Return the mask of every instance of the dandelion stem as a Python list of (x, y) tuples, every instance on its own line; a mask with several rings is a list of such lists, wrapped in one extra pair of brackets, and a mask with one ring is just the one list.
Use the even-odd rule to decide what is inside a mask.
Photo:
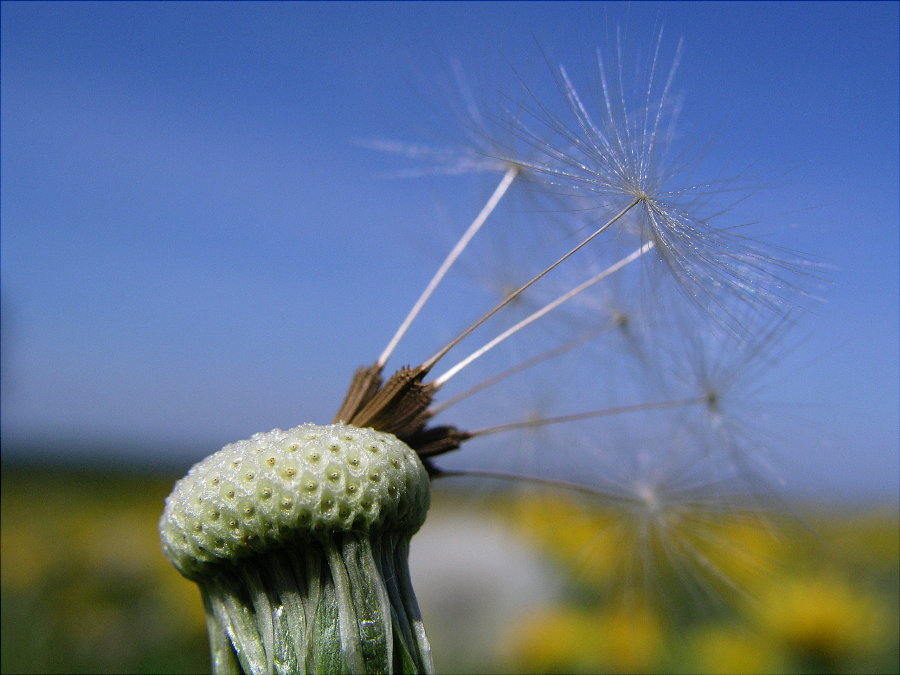
[(514, 430), (600, 417), (639, 411), (655, 410), (695, 405), (706, 401), (705, 395), (693, 398), (654, 402), (607, 408), (559, 416), (524, 420), (467, 432), (469, 437), (481, 436), (491, 434)]
[(585, 246), (619, 220), (633, 208), (644, 200), (640, 197), (634, 199), (623, 209), (597, 229), (590, 235), (556, 261), (523, 285), (514, 291), (455, 338), (443, 348), (421, 365), (422, 369), (429, 370), (442, 358), (461, 341), (507, 305), (513, 301), (534, 284)]
[(615, 263), (598, 274), (568, 291), (497, 336), (459, 362), (433, 381), (434, 385), (440, 387), (460, 371), (477, 359), (504, 341), (523, 328), (539, 319), (560, 305), (636, 260), (654, 247), (653, 241), (648, 241), (630, 254)]
[(491, 214), (514, 181), (520, 170), (517, 166), (510, 166), (491, 196), (478, 215), (447, 256), (410, 311), (378, 359), (377, 364), (380, 367), (384, 365), (409, 327), (455, 261)]

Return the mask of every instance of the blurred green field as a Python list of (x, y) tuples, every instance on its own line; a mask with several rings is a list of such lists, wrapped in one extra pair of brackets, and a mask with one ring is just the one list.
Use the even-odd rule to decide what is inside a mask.
[[(621, 557), (620, 540), (601, 534), (611, 532), (610, 515), (564, 498), (491, 498), (474, 510), (464, 494), (438, 492), (433, 514), (483, 514), (520, 540), (533, 556), (566, 579), (552, 599), (496, 625), (484, 655), (444, 650), (435, 657), (440, 671), (489, 670), (500, 672), (682, 672), (885, 673), (898, 671), (898, 513), (892, 509), (803, 515), (813, 536), (780, 536), (746, 522), (721, 526), (701, 553), (710, 570), (723, 570), (740, 591), (735, 602), (707, 605), (688, 597), (690, 584), (680, 584), (676, 565), (668, 573), (653, 571), (655, 594), (668, 600), (658, 605), (643, 601), (641, 594), (627, 591), (647, 586), (649, 580), (636, 573), (625, 587), (618, 583), (635, 562)], [(199, 673), (208, 671), (206, 640), (198, 591), (175, 572), (159, 552), (156, 523), (174, 478), (82, 471), (52, 471), (5, 467), (2, 478), (2, 673)], [(449, 631), (455, 620), (431, 622), (431, 630)], [(466, 548), (465, 534), (447, 532)], [(452, 635), (434, 639), (435, 645), (452, 643)]]

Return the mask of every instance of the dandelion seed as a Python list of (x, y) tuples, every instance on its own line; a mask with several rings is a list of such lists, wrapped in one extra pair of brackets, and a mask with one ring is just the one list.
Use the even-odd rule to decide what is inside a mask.
[[(638, 259), (653, 248), (653, 242), (647, 242), (638, 249), (613, 265), (568, 291), (507, 330), (503, 332), (474, 352), (434, 380), (434, 385), (440, 387), (456, 374), (485, 353), (516, 333), (523, 328), (540, 319), (554, 309)], [(514, 291), (511, 295), (518, 294)], [(501, 306), (505, 306), (506, 301)]]
[[(662, 37), (660, 33), (647, 69), (646, 87), (634, 94), (633, 83), (627, 83), (622, 67), (609, 71), (601, 50), (597, 54), (601, 106), (593, 112), (588, 109), (564, 67), (558, 69), (558, 85), (568, 105), (570, 123), (537, 100), (511, 124), (511, 133), (531, 146), (541, 159), (521, 163), (535, 174), (543, 174), (558, 190), (584, 197), (594, 202), (601, 213), (617, 203), (635, 209), (640, 237), (655, 244), (654, 252), (698, 305), (729, 318), (736, 297), (744, 309), (780, 313), (790, 308), (796, 296), (805, 294), (815, 267), (803, 257), (752, 238), (746, 225), (724, 226), (718, 223), (731, 205), (712, 206), (708, 202), (739, 189), (723, 181), (691, 182), (689, 153), (675, 153), (669, 148), (674, 132), (675, 119), (672, 89), (681, 49), (679, 45), (667, 76), (661, 75), (659, 62)], [(621, 54), (621, 37), (616, 47)]]
[[(615, 346), (617, 334), (642, 332), (641, 345), (672, 339), (671, 348), (698, 333), (666, 318), (672, 298), (660, 294), (656, 302), (667, 307), (652, 321), (635, 321), (632, 313), (607, 312), (598, 327), (595, 314), (573, 334), (568, 330), (531, 356), (440, 402), (439, 395), (516, 340), (528, 343), (531, 327), (563, 316), (563, 306), (577, 318), (588, 294), (614, 287), (637, 294), (650, 261), (661, 261), (691, 296), (748, 326), (783, 305), (797, 267), (747, 238), (698, 215), (702, 200), (720, 189), (712, 183), (675, 182), (684, 178), (683, 156), (671, 151), (671, 92), (679, 54), (666, 75), (660, 67), (661, 34), (637, 97), (632, 100), (622, 66), (610, 71), (598, 52), (600, 109), (592, 112), (563, 67), (555, 72), (570, 124), (537, 98), (504, 121), (505, 139), (493, 139), (482, 157), (439, 154), (453, 171), (488, 169), (502, 173), (491, 195), (437, 269), (376, 360), (356, 371), (331, 425), (271, 431), (228, 446), (196, 465), (172, 492), (160, 524), (165, 552), (178, 569), (202, 587), (215, 672), (432, 672), (431, 652), (408, 576), (408, 542), (426, 518), (432, 479), (467, 475), (526, 481), (587, 495), (615, 511), (631, 555), (626, 571), (637, 585), (648, 585), (657, 573), (656, 559), (690, 558), (692, 565), (672, 569), (693, 588), (709, 577), (732, 587), (711, 551), (717, 539), (703, 534), (709, 514), (739, 513), (723, 485), (734, 484), (742, 462), (720, 460), (742, 450), (744, 430), (726, 418), (731, 370), (697, 370), (686, 388), (656, 387), (663, 370), (641, 349), (618, 351), (607, 369), (582, 358), (584, 350)], [(538, 273), (525, 273), (503, 296), (416, 366), (400, 367), (384, 378), (385, 367), (433, 294), (484, 230), (501, 201), (527, 178), (533, 186), (539, 178), (570, 210), (579, 235), (558, 251), (543, 251)], [(485, 392), (550, 362), (573, 364), (574, 378), (555, 373), (551, 385), (566, 392), (567, 411), (492, 420), (485, 426), (440, 424), (434, 420), (463, 402), (482, 407)], [(506, 439), (507, 452), (522, 454), (515, 435), (550, 428), (539, 472), (524, 476), (498, 461), (499, 469), (466, 470), (443, 465), (449, 454), (489, 436)], [(607, 423), (640, 417), (638, 446), (612, 446)], [(702, 453), (681, 437), (700, 413), (709, 421), (708, 442), (726, 450)], [(510, 306), (540, 287), (548, 299), (518, 321), (508, 319)], [(615, 381), (618, 364), (635, 362), (632, 371), (649, 377), (652, 399), (632, 396), (643, 388), (636, 378)], [(465, 341), (479, 337), (480, 344), (436, 377), (431, 372)], [(235, 507), (234, 485), (265, 477), (265, 487)], [(760, 357), (777, 331), (764, 331), (745, 344), (747, 357)], [(419, 146), (375, 143), (415, 159), (435, 156)], [(554, 458), (566, 466), (569, 452), (581, 454), (581, 465), (567, 465), (568, 475), (547, 470)], [(546, 293), (561, 268), (573, 271), (561, 291)], [(498, 149), (529, 145), (528, 156)], [(734, 337), (734, 332), (718, 331), (704, 335)], [(194, 492), (202, 496), (203, 510), (193, 503)], [(505, 316), (510, 325), (489, 330)], [(586, 462), (602, 475), (581, 471)], [(559, 442), (570, 432), (579, 440)], [(211, 507), (218, 517), (203, 519)]]
[(496, 189), (478, 215), (451, 251), (404, 320), (376, 363), (380, 367), (384, 366), (397, 344), (450, 268), (493, 211), (520, 171), (514, 166), (507, 169)]

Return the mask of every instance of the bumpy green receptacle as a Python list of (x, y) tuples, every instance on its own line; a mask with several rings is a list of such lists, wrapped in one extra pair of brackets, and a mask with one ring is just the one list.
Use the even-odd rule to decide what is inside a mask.
[(433, 672), (430, 650), (409, 578), (407, 558), (410, 539), (424, 521), (430, 501), (430, 480), (416, 453), (391, 434), (339, 424), (323, 426), (307, 424), (286, 431), (274, 430), (227, 446), (194, 466), (169, 495), (160, 524), (163, 551), (178, 569), (200, 586), (205, 606), (215, 673), (346, 673)]

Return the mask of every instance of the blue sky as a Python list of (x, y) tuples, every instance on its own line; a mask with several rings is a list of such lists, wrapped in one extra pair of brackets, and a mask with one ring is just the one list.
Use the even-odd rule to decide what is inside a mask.
[[(804, 431), (792, 442), (785, 475), (859, 495), (895, 495), (898, 473), (898, 12), (897, 3), (224, 3), (2, 3), (2, 207), (3, 441), (80, 438), (179, 449), (186, 464), (225, 443), (262, 430), (331, 418), (353, 369), (375, 358), (439, 259), (438, 249), (479, 210), (494, 177), (387, 178), (398, 161), (360, 146), (359, 140), (382, 138), (442, 143), (448, 133), (435, 82), (456, 62), (475, 87), (498, 80), (547, 82), (546, 57), (579, 72), (617, 24), (644, 38), (662, 28), (666, 54), (683, 38), (678, 84), (688, 125), (714, 136), (716, 161), (749, 161), (766, 184), (751, 203), (783, 241), (832, 263), (834, 286), (801, 328), (777, 395), (804, 404)], [(435, 328), (422, 324), (401, 357), (413, 361), (426, 353)]]

